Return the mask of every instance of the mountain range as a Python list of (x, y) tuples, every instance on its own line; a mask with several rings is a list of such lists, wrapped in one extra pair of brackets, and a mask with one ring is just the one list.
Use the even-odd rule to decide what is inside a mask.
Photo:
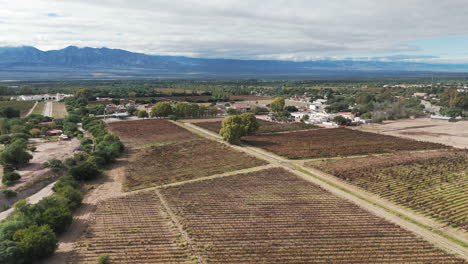
[(302, 62), (271, 60), (246, 60), (193, 58), (178, 56), (161, 56), (130, 52), (125, 50), (104, 48), (80, 48), (72, 46), (59, 50), (42, 51), (34, 47), (24, 46), (20, 47), (0, 47), (0, 80), (69, 79), (90, 79), (157, 78), (224, 78), (228, 79), (251, 78), (301, 78), (305, 79), (324, 78), (341, 78), (357, 76), (383, 76), (436, 73), (468, 73), (468, 64), (434, 64), (397, 61), (385, 62), (381, 61), (329, 60), (306, 61)]

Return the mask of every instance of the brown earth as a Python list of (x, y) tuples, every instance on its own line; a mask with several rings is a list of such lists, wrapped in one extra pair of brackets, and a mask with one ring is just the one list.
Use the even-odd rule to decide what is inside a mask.
[(315, 158), (341, 156), (358, 155), (376, 153), (386, 153), (398, 151), (437, 149), (449, 148), (441, 144), (423, 142), (384, 135), (343, 128), (337, 128), (335, 129), (323, 129), (276, 134), (249, 136), (242, 138), (246, 143), (255, 147), (259, 147), (285, 157), (293, 159), (308, 158)]
[(196, 135), (166, 120), (154, 119), (146, 119), (148, 120), (123, 121), (108, 123), (108, 126), (111, 132), (119, 136), (125, 145), (132, 147), (141, 147), (147, 144), (157, 143), (170, 141), (187, 140), (197, 137)]
[(140, 150), (132, 159), (125, 171), (126, 172), (124, 185), (126, 190), (133, 190), (190, 180), (198, 178), (267, 164), (265, 162), (249, 155), (234, 150), (225, 145), (209, 140), (194, 140), (194, 141), (151, 147)]

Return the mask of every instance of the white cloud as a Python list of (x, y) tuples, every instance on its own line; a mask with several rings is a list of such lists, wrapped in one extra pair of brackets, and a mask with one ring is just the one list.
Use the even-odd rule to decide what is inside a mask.
[(2, 1), (0, 12), (0, 45), (31, 45), (45, 50), (62, 48), (69, 45), (119, 48), (152, 54), (208, 57), (308, 60), (325, 57), (353, 55), (359, 57), (372, 56), (376, 54), (392, 54), (418, 52), (418, 47), (401, 43), (418, 40), (454, 36), (468, 36), (468, 17), (465, 13), (468, 8), (468, 2), (460, 0), (319, 0), (268, 0), (246, 1), (222, 0), (137, 0), (18, 0), (14, 1)]

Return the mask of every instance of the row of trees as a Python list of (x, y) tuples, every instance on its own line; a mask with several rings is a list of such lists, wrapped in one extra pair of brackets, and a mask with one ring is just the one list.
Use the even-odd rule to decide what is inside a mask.
[(210, 106), (200, 105), (195, 103), (191, 103), (179, 102), (174, 105), (168, 102), (161, 102), (154, 105), (151, 110), (151, 116), (156, 117), (168, 117), (172, 115), (176, 117), (190, 117), (197, 118), (195, 117), (216, 116), (217, 114), (217, 108), (214, 106)]
[[(51, 160), (44, 164), (55, 172), (63, 174), (53, 188), (54, 194), (42, 200), (37, 205), (30, 205), (25, 201), (21, 201), (15, 204), (15, 212), (10, 218), (0, 224), (0, 263), (11, 264), (21, 264), (32, 263), (53, 254), (57, 246), (57, 235), (65, 231), (72, 221), (72, 212), (79, 207), (82, 199), (80, 188), (80, 182), (96, 178), (101, 174), (101, 168), (110, 163), (123, 151), (123, 145), (117, 136), (108, 133), (103, 122), (87, 116), (87, 98), (82, 95), (67, 101), (67, 106), (70, 114), (66, 122), (74, 123), (82, 122), (84, 127), (93, 135), (94, 139), (85, 138), (79, 133), (81, 147), (85, 152), (76, 154), (62, 162), (58, 160)], [(14, 144), (18, 141), (14, 141), (10, 145)]]

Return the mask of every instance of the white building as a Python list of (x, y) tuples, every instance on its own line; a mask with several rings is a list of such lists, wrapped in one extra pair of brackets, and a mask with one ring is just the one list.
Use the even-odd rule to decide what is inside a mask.
[(62, 94), (58, 93), (56, 94), (51, 94), (31, 95), (27, 95), (29, 96), (23, 95), (19, 96), (15, 99), (18, 101), (61, 101), (68, 97), (72, 97), (74, 95), (68, 94)]

